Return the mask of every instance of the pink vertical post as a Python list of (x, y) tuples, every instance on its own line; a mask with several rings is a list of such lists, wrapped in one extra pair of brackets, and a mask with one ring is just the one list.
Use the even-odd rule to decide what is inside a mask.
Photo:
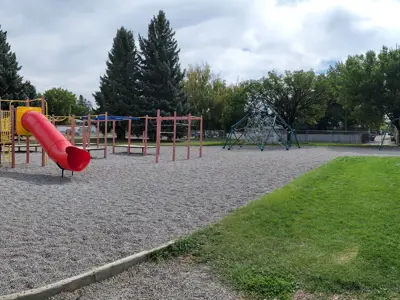
[(97, 116), (97, 123), (96, 134), (97, 142), (96, 140), (97, 146), (97, 148), (99, 148), (100, 142), (100, 123), (99, 116)]
[[(41, 104), (42, 114), (46, 116), (47, 117), (46, 113), (45, 100), (43, 95), (41, 98)], [(46, 155), (45, 151), (42, 146), (42, 152), (41, 150), (42, 158), (42, 166), (43, 168), (46, 164)]]
[(130, 116), (129, 115), (128, 126), (128, 154), (132, 153), (131, 152), (131, 148), (130, 150), (131, 144), (131, 131), (132, 121)]
[(187, 148), (188, 146), (187, 151), (187, 158), (189, 161), (190, 157), (190, 149), (191, 127), (191, 114), (190, 112), (187, 118), (188, 122), (188, 135)]
[(112, 122), (112, 153), (115, 153), (115, 130), (116, 124), (115, 120), (113, 121)]
[(145, 119), (145, 123), (144, 140), (144, 155), (147, 155), (147, 149), (148, 133), (148, 115), (146, 115)]
[(88, 146), (89, 150), (91, 146), (91, 117), (92, 116), (88, 115)]
[(145, 133), (146, 132), (142, 131), (142, 146), (141, 144), (142, 148), (142, 154), (144, 154), (144, 145), (145, 137)]
[(2, 160), (1, 162), (2, 156), (2, 154), (4, 145), (2, 141), (3, 140), (2, 137), (2, 121), (3, 115), (1, 111), (1, 105), (0, 108), (0, 167), (2, 164)]
[(176, 116), (176, 111), (174, 111), (173, 128), (173, 143), (172, 156), (172, 160), (175, 161), (176, 153), (176, 120), (177, 114)]
[(107, 145), (108, 141), (107, 139), (108, 137), (108, 113), (106, 112), (104, 116), (105, 127), (104, 132), (104, 158), (107, 158), (107, 149), (108, 143)]
[[(30, 162), (30, 138), (28, 135), (26, 138), (26, 164), (29, 164)], [(30, 104), (29, 100), (26, 100), (26, 106), (29, 107), (30, 105)]]
[(72, 115), (71, 120), (71, 144), (74, 145), (75, 145), (75, 115)]
[(160, 109), (157, 110), (156, 133), (156, 163), (160, 162), (159, 161), (160, 148), (161, 130), (161, 122)]
[(14, 139), (15, 131), (15, 109), (13, 104), (11, 107), (11, 167), (14, 168), (15, 168), (15, 137)]
[(201, 159), (202, 155), (202, 150), (203, 134), (203, 118), (201, 115), (200, 120), (200, 143), (199, 156)]
[(87, 120), (83, 119), (82, 128), (82, 146), (85, 151), (86, 149), (86, 132), (85, 127), (86, 121)]

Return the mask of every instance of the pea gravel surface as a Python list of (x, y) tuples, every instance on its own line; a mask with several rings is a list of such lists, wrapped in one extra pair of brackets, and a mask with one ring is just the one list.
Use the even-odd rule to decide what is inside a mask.
[[(212, 222), (216, 222), (233, 210), (287, 183), (296, 177), (338, 156), (347, 155), (398, 155), (395, 151), (379, 152), (375, 149), (337, 148), (304, 148), (287, 151), (281, 148), (271, 148), (262, 152), (254, 148), (227, 151), (217, 147), (203, 147), (203, 158), (198, 158), (198, 146), (191, 149), (192, 160), (186, 160), (186, 147), (177, 147), (177, 161), (171, 162), (171, 148), (162, 147), (160, 163), (155, 165), (154, 149), (149, 150), (150, 154), (145, 157), (135, 154), (128, 156), (122, 153), (112, 154), (106, 159), (94, 158), (86, 170), (73, 176), (68, 171), (63, 179), (60, 171), (51, 161), (47, 167), (40, 167), (40, 155), (33, 153), (30, 166), (24, 163), (25, 154), (17, 155), (17, 169), (0, 168), (0, 295), (16, 292), (37, 287), (87, 271), (93, 268), (137, 252), (155, 247), (163, 243), (189, 233)], [(100, 152), (93, 152), (95, 156), (101, 156)]]
[(213, 276), (211, 271), (205, 266), (200, 266), (181, 259), (174, 259), (159, 263), (147, 262), (102, 282), (91, 285), (70, 293), (62, 293), (50, 299), (53, 300), (97, 300), (101, 299), (114, 300), (169, 300), (173, 299), (186, 300), (235, 300), (242, 299), (240, 295), (231, 289), (223, 285)]

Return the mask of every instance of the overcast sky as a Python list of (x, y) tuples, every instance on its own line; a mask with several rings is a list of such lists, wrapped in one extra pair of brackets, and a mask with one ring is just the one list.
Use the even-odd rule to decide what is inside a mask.
[(189, 64), (208, 62), (214, 70), (230, 82), (264, 76), (268, 70), (307, 69), (323, 70), (334, 61), (343, 59), (349, 54), (364, 52), (370, 49), (378, 50), (383, 44), (394, 47), (399, 41), (400, 27), (398, 20), (400, 0), (222, 0), (33, 0), (0, 0), (0, 24), (8, 33), (8, 39), (22, 67), (22, 75), (36, 86), (39, 92), (54, 87), (64, 87), (93, 101), (92, 94), (98, 88), (100, 75), (104, 73), (107, 56), (117, 29), (122, 26), (146, 36), (148, 22), (160, 9), (164, 10), (174, 29), (181, 51), (181, 65), (186, 68)]

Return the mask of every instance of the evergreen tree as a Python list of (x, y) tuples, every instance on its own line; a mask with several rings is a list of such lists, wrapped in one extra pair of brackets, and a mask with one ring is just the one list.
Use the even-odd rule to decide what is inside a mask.
[(172, 115), (175, 110), (179, 116), (186, 113), (188, 109), (187, 98), (185, 94), (183, 81), (184, 77), (184, 73), (181, 69), (179, 61), (179, 54), (180, 50), (175, 39), (175, 33), (172, 29), (164, 13), (161, 9), (156, 17), (155, 15), (151, 20), (148, 27), (148, 35), (147, 39), (139, 36), (139, 41), (141, 53), (141, 70), (139, 86), (141, 94), (145, 101), (146, 105), (145, 109), (147, 114), (155, 116), (157, 109), (160, 109), (162, 115)]
[(90, 114), (93, 109), (91, 102), (82, 96), (84, 95), (79, 95), (78, 100), (74, 108), (73, 109), (72, 113), (78, 116), (82, 116)]
[(26, 81), (22, 84), (22, 88), (23, 96), (22, 94), (23, 99), (34, 99), (39, 98), (39, 96), (36, 90), (35, 86), (32, 85), (30, 81)]
[[(143, 109), (143, 106), (137, 92), (137, 79), (138, 75), (139, 59), (132, 31), (128, 31), (124, 27), (120, 27), (114, 39), (112, 48), (108, 55), (107, 68), (105, 74), (100, 77), (100, 91), (95, 92), (93, 95), (98, 106), (98, 113), (108, 112), (109, 115), (138, 116)], [(128, 122), (118, 122), (116, 130), (119, 139), (124, 139)]]
[(7, 40), (7, 32), (2, 30), (0, 25), (0, 99), (23, 99), (27, 98), (23, 94), (22, 78), (18, 73), (20, 71), (21, 67), (18, 62), (15, 53), (11, 51), (11, 47)]

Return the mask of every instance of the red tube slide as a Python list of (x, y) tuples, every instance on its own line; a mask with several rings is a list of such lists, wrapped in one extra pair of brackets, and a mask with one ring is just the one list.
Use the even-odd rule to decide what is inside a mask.
[(33, 111), (28, 111), (22, 115), (21, 122), (22, 126), (31, 133), (41, 145), (48, 155), (61, 169), (80, 172), (86, 168), (90, 161), (90, 153), (72, 145), (43, 114)]

